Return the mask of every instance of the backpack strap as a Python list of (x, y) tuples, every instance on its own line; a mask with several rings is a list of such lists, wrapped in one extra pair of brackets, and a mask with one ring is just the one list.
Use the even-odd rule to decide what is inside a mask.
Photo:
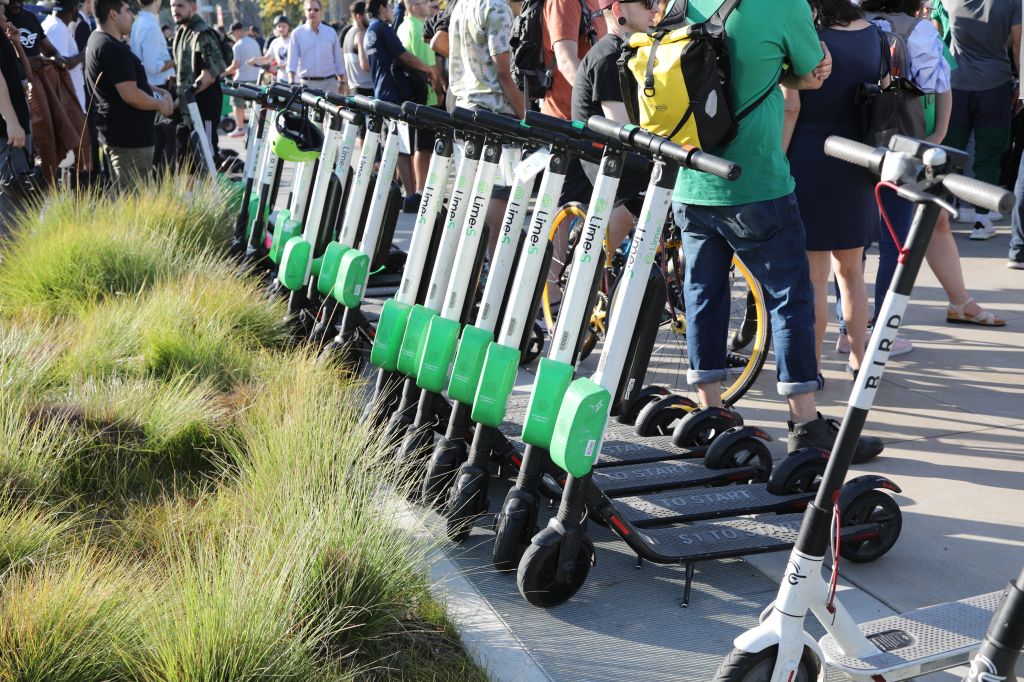
[(596, 14), (600, 14), (601, 11), (592, 12), (587, 5), (585, 0), (579, 0), (581, 7), (581, 32), (588, 40), (592, 48), (597, 40), (596, 30), (594, 27), (593, 19)]
[(782, 78), (782, 71), (779, 75), (772, 83), (762, 94), (758, 96), (756, 100), (740, 112), (735, 115), (735, 120), (737, 124), (750, 114), (768, 98), (776, 89)]
[(880, 57), (881, 57), (878, 81), (879, 86), (885, 77), (891, 74), (891, 53), (888, 41), (883, 31), (876, 25), (872, 23), (878, 37), (880, 44), (881, 52)]
[(620, 90), (622, 95), (622, 99), (628, 120), (635, 125), (639, 125), (639, 117), (633, 99), (629, 79), (631, 76), (628, 65), (628, 60), (633, 53), (626, 42), (617, 61)]
[(720, 33), (724, 30), (725, 25), (728, 18), (731, 14), (739, 5), (742, 0), (725, 0), (715, 13), (703, 24), (707, 27), (706, 32), (711, 34)]

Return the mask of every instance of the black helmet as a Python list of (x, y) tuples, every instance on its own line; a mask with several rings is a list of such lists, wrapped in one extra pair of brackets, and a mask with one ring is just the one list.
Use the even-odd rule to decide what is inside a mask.
[(278, 113), (276, 117), (275, 128), (276, 134), (271, 145), (275, 154), (286, 161), (302, 162), (316, 159), (322, 148), (324, 141), (323, 133), (309, 119), (306, 115), (286, 110)]

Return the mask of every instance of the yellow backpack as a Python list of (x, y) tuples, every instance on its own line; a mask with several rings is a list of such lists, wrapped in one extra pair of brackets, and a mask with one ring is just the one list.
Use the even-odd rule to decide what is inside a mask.
[[(688, 0), (677, 0), (659, 26), (646, 33), (634, 33), (624, 46), (618, 64), (623, 97), (627, 112), (632, 122), (655, 134), (667, 137), (678, 143), (709, 150), (727, 143), (735, 136), (738, 123), (774, 91), (775, 83), (752, 104), (739, 114), (733, 113), (730, 85), (731, 69), (724, 25), (728, 17), (742, 0), (726, 0), (708, 20), (697, 23), (685, 23)], [(635, 96), (631, 81), (636, 83)]]

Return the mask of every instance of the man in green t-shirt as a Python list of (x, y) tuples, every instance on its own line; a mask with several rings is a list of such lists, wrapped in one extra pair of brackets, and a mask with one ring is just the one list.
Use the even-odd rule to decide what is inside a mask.
[[(786, 398), (790, 408), (789, 451), (804, 447), (832, 448), (837, 432), (836, 426), (816, 412), (815, 394), (822, 382), (816, 363), (813, 296), (805, 250), (805, 235), (794, 193), (795, 184), (782, 146), (783, 96), (776, 86), (781, 81), (793, 89), (818, 89), (831, 72), (831, 58), (818, 37), (807, 0), (766, 0), (740, 4), (729, 17), (725, 26), (732, 70), (731, 85), (735, 111), (743, 111), (770, 89), (776, 89), (740, 121), (736, 137), (727, 145), (710, 151), (742, 166), (742, 177), (733, 183), (693, 171), (681, 171), (673, 194), (675, 222), (682, 228), (686, 268), (685, 294), (689, 363), (688, 382), (696, 386), (704, 405), (722, 406), (721, 383), (727, 378), (726, 341), (729, 317), (729, 266), (735, 252), (760, 282), (770, 314), (777, 364), (778, 392)], [(705, 21), (719, 8), (722, 0), (690, 0), (686, 17), (691, 21)], [(878, 438), (861, 438), (854, 461), (867, 461), (884, 448)]]
[[(397, 29), (398, 35), (405, 49), (430, 66), (436, 66), (436, 56), (423, 37), (424, 20), (432, 13), (428, 0), (405, 0), (407, 15)], [(413, 170), (417, 192), (421, 194), (424, 188), (436, 135), (428, 128), (418, 128), (411, 131), (414, 151), (413, 160)], [(428, 88), (426, 105), (437, 107), (439, 97), (433, 88)]]

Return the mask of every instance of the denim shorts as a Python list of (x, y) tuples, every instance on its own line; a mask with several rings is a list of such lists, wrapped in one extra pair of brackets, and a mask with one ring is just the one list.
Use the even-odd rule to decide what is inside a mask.
[(685, 299), (687, 322), (687, 342), (689, 359), (688, 382), (694, 385), (727, 380), (726, 348), (730, 310), (730, 288), (729, 269), (733, 254), (737, 255), (760, 283), (770, 315), (777, 368), (778, 392), (784, 396), (813, 392), (818, 386), (814, 326), (814, 301), (805, 248), (805, 234), (795, 196), (791, 194), (782, 198), (732, 206), (695, 206), (678, 203), (673, 204), (675, 222), (682, 230), (686, 269)]

